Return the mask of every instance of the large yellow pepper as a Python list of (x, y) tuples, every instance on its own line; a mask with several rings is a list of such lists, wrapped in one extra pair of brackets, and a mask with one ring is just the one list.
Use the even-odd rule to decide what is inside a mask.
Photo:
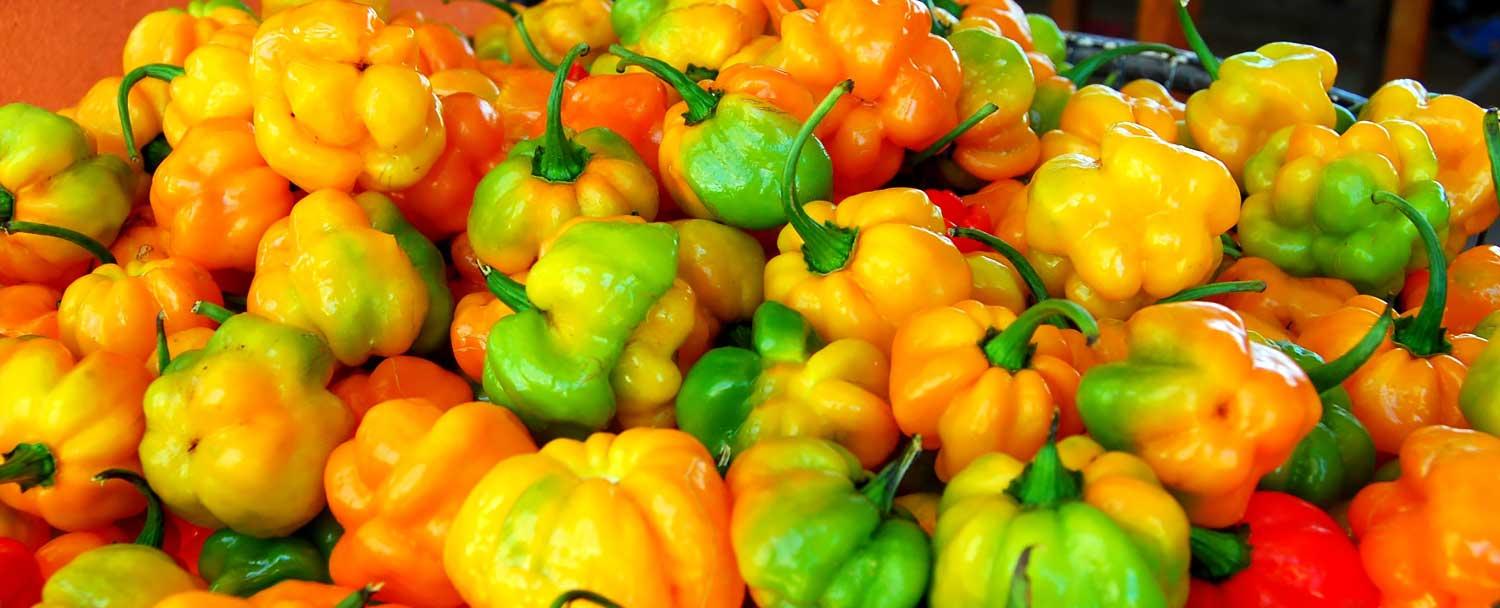
[[(587, 44), (591, 48), (606, 48), (617, 40), (611, 21), (611, 0), (549, 0), (524, 9), (519, 15), (538, 55), (552, 66), (541, 66), (529, 51), (519, 28), (511, 27), (506, 37), (510, 64), (520, 67), (539, 67), (546, 69), (560, 63), (570, 50), (579, 43)], [(598, 56), (580, 58), (580, 63), (586, 67)]]
[(416, 69), (419, 51), (415, 32), (408, 26), (386, 26), (371, 7), (346, 0), (322, 0), (274, 15), (263, 24), (254, 38), (251, 66), (257, 144), (269, 165), (304, 190), (335, 189), (349, 191), (357, 184), (367, 190), (388, 191), (409, 187), (425, 175), (445, 149), (446, 135), (438, 100), (427, 79)]
[[(161, 108), (160, 129), (168, 144), (175, 148), (191, 127), (212, 118), (236, 118), (249, 121), (253, 115), (249, 54), (259, 24), (241, 23), (222, 28), (186, 57), (181, 67), (165, 64), (150, 64), (129, 72), (120, 86), (124, 88), (145, 87), (149, 95), (163, 84), (140, 80), (150, 78), (168, 81), (166, 104)], [(136, 126), (136, 111), (132, 110), (119, 116), (131, 126), (124, 148), (132, 152), (140, 143), (143, 130)], [(136, 95), (132, 89), (127, 100)]]
[[(1115, 124), (1124, 122), (1138, 124), (1148, 129), (1167, 142), (1177, 142), (1179, 137), (1177, 119), (1171, 109), (1152, 97), (1140, 97), (1103, 85), (1090, 85), (1081, 89), (1069, 99), (1061, 114), (1058, 129), (1046, 132), (1041, 139), (1041, 157), (1044, 161), (1064, 154), (1077, 152), (1096, 158), (1100, 156), (1099, 145), (1106, 131)], [(1152, 92), (1148, 87), (1145, 92)]]
[(185, 9), (169, 8), (147, 14), (133, 27), (126, 40), (122, 53), (123, 74), (145, 65), (159, 63), (181, 66), (189, 54), (223, 28), (243, 24), (253, 24), (257, 19), (241, 0), (190, 0)]
[(1132, 123), (1119, 123), (1106, 130), (1101, 138), (1099, 158), (1074, 153), (1053, 158), (1042, 165), (1031, 180), (1026, 225), (1027, 242), (1042, 274), (1053, 274), (1052, 284), (1062, 283), (1064, 296), (1081, 304), (1096, 317), (1122, 319), (1146, 304), (1208, 280), (1217, 269), (1223, 253), (1219, 236), (1235, 225), (1239, 215), (1239, 188), (1222, 163), (1202, 153), (1164, 141), (1148, 128)]
[(642, 54), (662, 60), (680, 70), (687, 70), (691, 65), (715, 70), (723, 67), (728, 59), (765, 30), (767, 18), (765, 5), (759, 0), (616, 0), (609, 15), (621, 43)]

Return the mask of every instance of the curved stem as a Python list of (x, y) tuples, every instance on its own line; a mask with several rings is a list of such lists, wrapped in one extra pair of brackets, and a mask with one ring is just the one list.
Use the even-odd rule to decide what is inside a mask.
[(1059, 422), (1058, 417), (1054, 416), (1047, 441), (1020, 474), (1013, 480), (1005, 492), (1025, 507), (1048, 508), (1070, 501), (1079, 499), (1082, 495), (1082, 474), (1068, 469), (1062, 463), (1056, 447), (1056, 436)]
[(13, 220), (15, 205), (14, 194), (0, 186), (0, 234), (33, 234), (61, 239), (74, 244), (86, 250), (102, 264), (115, 264), (116, 259), (107, 247), (90, 237), (79, 232), (63, 227), (39, 223)]
[(20, 443), (3, 455), (4, 461), (0, 465), (0, 484), (17, 483), (22, 492), (36, 486), (49, 487), (55, 482), (56, 462), (49, 448), (44, 444), (38, 443)]
[(881, 514), (889, 513), (900, 484), (915, 459), (922, 452), (922, 440), (920, 435), (914, 435), (899, 457), (884, 468), (862, 488), (861, 492), (873, 502)]
[(383, 587), (383, 583), (375, 583), (366, 585), (340, 601), (334, 608), (363, 608), (369, 604), (375, 594)]
[(1033, 335), (1039, 326), (1054, 316), (1060, 316), (1072, 322), (1083, 333), (1090, 343), (1097, 339), (1099, 332), (1098, 324), (1092, 316), (1078, 304), (1064, 299), (1048, 299), (1037, 303), (1024, 311), (1002, 331), (983, 341), (980, 345), (991, 365), (1003, 368), (1014, 373), (1026, 368), (1033, 350), (1030, 343)]
[(195, 314), (201, 315), (209, 318), (217, 323), (222, 324), (236, 314), (232, 311), (215, 303), (200, 300), (195, 302), (191, 310)]
[(1220, 235), (1221, 246), (1224, 255), (1231, 258), (1237, 260), (1243, 257), (1243, 252), (1234, 240), (1227, 233)]
[(1160, 52), (1172, 55), (1176, 54), (1178, 50), (1168, 45), (1155, 43), (1139, 43), (1119, 46), (1096, 53), (1081, 61), (1073, 67), (1060, 74), (1069, 80), (1077, 87), (1085, 86), (1096, 70), (1120, 57), (1148, 52)]
[(1500, 108), (1493, 108), (1486, 109), (1482, 123), (1485, 143), (1490, 164), (1492, 183), (1495, 192), (1500, 193)]
[(835, 225), (831, 222), (820, 224), (813, 220), (797, 200), (796, 191), (796, 171), (801, 152), (818, 124), (832, 109), (842, 96), (853, 90), (853, 80), (845, 80), (832, 89), (803, 125), (793, 141), (791, 151), (783, 168), (782, 201), (789, 222), (804, 242), (802, 252), (809, 269), (819, 274), (828, 274), (843, 268), (851, 257), (857, 234), (857, 230)]
[(165, 519), (162, 505), (159, 497), (140, 474), (126, 469), (112, 468), (94, 475), (94, 481), (102, 483), (111, 480), (123, 480), (132, 484), (145, 498), (147, 502), (145, 519), (143, 527), (133, 543), (161, 549), (163, 540)]
[(999, 109), (995, 103), (987, 103), (929, 146), (911, 158), (909, 164), (914, 165), (919, 164), (938, 154), (958, 138)]
[(158, 366), (158, 374), (165, 372), (171, 361), (171, 357), (166, 333), (164, 325), (165, 321), (165, 311), (161, 311), (156, 316), (155, 322), (156, 340), (156, 355)]
[(1255, 292), (1263, 292), (1266, 288), (1266, 282), (1258, 280), (1247, 280), (1212, 283), (1186, 289), (1161, 299), (1157, 304), (1194, 301), (1213, 296), (1232, 293)]
[(1393, 322), (1393, 308), (1388, 304), (1377, 321), (1359, 342), (1338, 358), (1315, 366), (1304, 367), (1304, 370), (1318, 392), (1322, 393), (1340, 385), (1370, 358), (1385, 339), (1385, 334)]
[(1419, 211), (1403, 198), (1389, 191), (1378, 191), (1372, 197), (1376, 204), (1389, 204), (1394, 206), (1414, 224), (1423, 242), (1427, 254), (1429, 269), (1428, 288), (1420, 311), (1414, 319), (1402, 319), (1397, 321), (1392, 340), (1415, 354), (1422, 357), (1449, 352), (1451, 347), (1445, 338), (1442, 320), (1446, 304), (1448, 268), (1442, 245), (1432, 225)]
[(524, 47), (532, 59), (539, 67), (545, 71), (554, 73), (558, 72), (559, 66), (553, 63), (542, 54), (530, 35), (522, 15), (516, 14), (513, 20), (514, 26), (521, 40)]
[(518, 313), (534, 309), (535, 305), (530, 300), (526, 293), (526, 286), (485, 264), (480, 264), (479, 268), (484, 277), (487, 288), (499, 300), (513, 311)]
[(1204, 69), (1213, 80), (1218, 80), (1219, 68), (1219, 60), (1212, 52), (1198, 30), (1187, 8), (1187, 0), (1177, 0), (1177, 7), (1178, 18), (1189, 47), (1197, 56)]
[(1004, 257), (1014, 268), (1031, 293), (1034, 302), (1040, 302), (1048, 299), (1049, 295), (1044, 282), (1035, 269), (1019, 250), (1000, 238), (975, 228), (965, 227), (956, 227), (950, 230), (950, 235), (954, 238), (969, 238), (977, 241), (991, 248)]
[(558, 596), (552, 604), (552, 608), (563, 608), (576, 601), (582, 600), (604, 608), (622, 608), (619, 604), (597, 593), (586, 590), (579, 589), (568, 591)]
[(1193, 526), (1190, 531), (1189, 543), (1192, 562), (1190, 570), (1194, 577), (1213, 582), (1219, 582), (1230, 578), (1250, 565), (1252, 548), (1248, 541), (1248, 527), (1241, 526), (1225, 531), (1212, 530)]
[(147, 64), (132, 70), (123, 77), (118, 90), (116, 102), (126, 151), (132, 161), (139, 161), (141, 157), (136, 147), (129, 110), (129, 94), (132, 88), (142, 79), (150, 77), (169, 83), (176, 78), (182, 76), (185, 72), (182, 67), (165, 64)]
[(569, 50), (560, 67), (554, 70), (554, 78), (548, 100), (546, 124), (542, 145), (533, 158), (533, 176), (555, 183), (566, 183), (574, 181), (583, 171), (588, 161), (588, 152), (568, 137), (561, 120), (561, 108), (568, 72), (578, 57), (589, 52), (589, 45), (580, 43)]
[(615, 69), (619, 73), (631, 66), (638, 66), (674, 88), (681, 96), (688, 109), (683, 116), (686, 125), (695, 125), (713, 117), (723, 92), (712, 92), (704, 90), (696, 81), (663, 60), (639, 54), (614, 43), (610, 48), (610, 53), (621, 58)]

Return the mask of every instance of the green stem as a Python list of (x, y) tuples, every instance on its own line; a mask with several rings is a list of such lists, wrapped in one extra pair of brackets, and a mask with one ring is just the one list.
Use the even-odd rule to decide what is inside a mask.
[(116, 259), (107, 247), (90, 237), (79, 232), (63, 227), (31, 222), (13, 220), (15, 209), (15, 196), (9, 191), (0, 185), (0, 234), (33, 234), (61, 239), (74, 244), (86, 250), (102, 264), (115, 264)]
[(1194, 301), (1213, 296), (1232, 293), (1261, 292), (1266, 289), (1266, 282), (1258, 280), (1247, 280), (1212, 283), (1186, 289), (1161, 299), (1157, 303), (1170, 303)]
[(363, 608), (369, 604), (375, 594), (383, 587), (383, 583), (375, 583), (366, 585), (340, 601), (334, 608)]
[(690, 126), (698, 124), (713, 117), (723, 92), (713, 92), (705, 90), (697, 84), (696, 80), (662, 60), (633, 52), (615, 43), (610, 48), (610, 53), (621, 58), (615, 69), (619, 73), (631, 66), (638, 66), (674, 88), (683, 99), (688, 109), (683, 115), (685, 124)]
[(1051, 508), (1066, 502), (1079, 499), (1082, 495), (1082, 474), (1068, 469), (1062, 463), (1056, 447), (1056, 437), (1059, 420), (1054, 416), (1048, 440), (1019, 475), (1013, 480), (1005, 492), (1025, 507), (1036, 508)]
[(998, 111), (998, 106), (993, 103), (987, 103), (932, 144), (911, 158), (908, 164), (915, 165), (919, 164), (938, 154), (958, 138), (971, 129), (984, 119)]
[(916, 457), (922, 452), (922, 440), (920, 435), (914, 435), (899, 457), (887, 465), (861, 489), (862, 493), (874, 503), (881, 514), (889, 513), (900, 484)]
[(825, 275), (842, 269), (851, 257), (857, 235), (857, 229), (841, 227), (829, 222), (819, 224), (809, 216), (796, 196), (796, 171), (801, 152), (818, 124), (832, 109), (842, 96), (853, 90), (853, 80), (846, 80), (833, 88), (805, 122), (793, 141), (791, 151), (783, 168), (782, 201), (790, 224), (804, 241), (802, 252), (809, 269), (819, 274)]
[(939, 7), (937, 7), (934, 0), (923, 0), (929, 11), (930, 19), (930, 33), (937, 36), (946, 38), (951, 32), (951, 28), (946, 24), (941, 22), (938, 18)]
[(1020, 251), (1002, 239), (975, 228), (967, 227), (956, 227), (950, 230), (950, 235), (954, 238), (969, 238), (977, 241), (993, 249), (1007, 260), (1021, 277), (1031, 294), (1034, 302), (1040, 302), (1048, 299), (1049, 295), (1044, 282), (1031, 264)]
[(55, 482), (56, 462), (49, 448), (45, 444), (39, 443), (20, 443), (4, 455), (4, 461), (0, 465), (0, 484), (17, 483), (23, 492), (33, 487), (49, 487)]
[[(513, 20), (514, 26), (526, 50), (536, 64), (545, 71), (558, 74), (559, 66), (553, 63), (542, 54), (530, 35), (522, 15), (516, 14)], [(567, 70), (562, 72), (566, 77)]]
[(1030, 343), (1034, 333), (1044, 322), (1057, 315), (1071, 321), (1091, 343), (1098, 337), (1099, 327), (1094, 318), (1079, 304), (1063, 299), (1048, 299), (1039, 302), (1024, 311), (1002, 331), (984, 340), (981, 347), (991, 365), (1005, 369), (1013, 373), (1028, 367), (1033, 349)]
[(166, 333), (164, 325), (165, 321), (165, 311), (160, 311), (156, 317), (155, 321), (156, 339), (156, 354), (158, 366), (158, 374), (165, 372), (171, 361), (171, 357)]
[(220, 305), (211, 302), (199, 300), (195, 302), (191, 310), (195, 314), (204, 316), (220, 324), (225, 322), (235, 315), (234, 312)]
[(182, 67), (165, 64), (147, 64), (132, 70), (123, 77), (117, 92), (117, 110), (119, 115), (125, 147), (132, 161), (140, 161), (140, 155), (136, 147), (129, 110), (129, 94), (131, 90), (139, 81), (149, 77), (164, 81), (169, 83), (176, 78), (182, 76), (185, 72)]
[(1376, 204), (1389, 204), (1394, 206), (1414, 224), (1423, 242), (1427, 255), (1429, 268), (1428, 289), (1420, 311), (1414, 319), (1402, 319), (1397, 321), (1392, 340), (1418, 356), (1425, 357), (1449, 352), (1452, 346), (1447, 342), (1442, 324), (1446, 302), (1448, 269), (1442, 245), (1432, 225), (1419, 211), (1403, 198), (1389, 191), (1378, 191), (1372, 197)]
[(1363, 337), (1348, 351), (1336, 359), (1314, 366), (1305, 367), (1304, 370), (1318, 392), (1322, 393), (1340, 385), (1371, 357), (1384, 340), (1386, 331), (1390, 328), (1393, 322), (1393, 308), (1388, 304), (1377, 321)]
[(1177, 54), (1177, 49), (1167, 45), (1155, 43), (1137, 43), (1114, 47), (1092, 55), (1060, 74), (1069, 80), (1077, 87), (1083, 87), (1098, 69), (1120, 57), (1148, 52), (1160, 52), (1172, 55)]
[(1500, 193), (1500, 108), (1491, 108), (1486, 110), (1482, 123), (1485, 142), (1490, 163), (1492, 183), (1495, 192)]
[(583, 42), (570, 48), (559, 69), (554, 69), (554, 78), (547, 105), (546, 129), (544, 133), (542, 147), (534, 155), (532, 172), (534, 176), (555, 183), (571, 183), (582, 173), (588, 161), (588, 152), (570, 139), (564, 129), (561, 117), (561, 107), (568, 72), (578, 57), (589, 52), (589, 46)]
[(123, 480), (132, 484), (145, 498), (147, 502), (146, 514), (143, 527), (133, 543), (160, 549), (163, 543), (165, 519), (162, 505), (159, 497), (140, 474), (126, 469), (112, 468), (94, 475), (94, 481), (101, 483), (111, 480)]
[(556, 598), (552, 604), (552, 608), (563, 608), (573, 602), (581, 600), (591, 603), (604, 608), (622, 608), (620, 605), (598, 593), (586, 590), (579, 589), (565, 592)]
[(1187, 8), (1187, 0), (1178, 0), (1177, 5), (1178, 18), (1189, 47), (1197, 56), (1202, 64), (1204, 69), (1213, 80), (1218, 80), (1219, 70), (1219, 60), (1210, 49), (1198, 30)]
[(1195, 526), (1190, 529), (1189, 543), (1192, 562), (1190, 569), (1193, 577), (1217, 583), (1230, 578), (1250, 565), (1252, 548), (1248, 541), (1248, 527), (1240, 526), (1224, 531), (1212, 530)]
[(694, 64), (689, 64), (684, 72), (685, 76), (693, 82), (700, 82), (704, 80), (712, 80), (718, 78), (719, 70)]
[(1237, 260), (1243, 257), (1243, 252), (1231, 237), (1227, 234), (1221, 234), (1220, 238), (1222, 250), (1224, 255), (1233, 259)]
[(479, 267), (484, 277), (487, 288), (499, 300), (514, 312), (522, 312), (535, 309), (535, 305), (529, 300), (526, 291), (526, 286), (506, 275), (482, 263)]

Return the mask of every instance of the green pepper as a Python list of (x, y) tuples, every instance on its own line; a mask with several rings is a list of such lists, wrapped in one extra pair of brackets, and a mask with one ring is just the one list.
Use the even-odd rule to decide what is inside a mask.
[(917, 606), (926, 591), (931, 566), (929, 539), (916, 522), (892, 510), (896, 489), (921, 448), (920, 438), (914, 438), (903, 454), (871, 479), (853, 455), (835, 443), (808, 437), (769, 439), (744, 452), (725, 478), (735, 501), (732, 511), (731, 536), (734, 551), (752, 598), (759, 606), (822, 606), (892, 608)]
[(1307, 372), (1322, 400), (1323, 409), (1318, 425), (1304, 437), (1287, 460), (1260, 480), (1260, 489), (1289, 493), (1326, 509), (1336, 503), (1350, 498), (1370, 481), (1375, 470), (1376, 454), (1372, 439), (1362, 423), (1352, 414), (1349, 395), (1342, 386), (1342, 382), (1369, 359), (1381, 343), (1394, 321), (1388, 309), (1358, 343), (1338, 359), (1325, 363), (1316, 353), (1288, 341), (1271, 342)]
[(515, 313), (496, 322), (489, 336), (483, 378), (484, 390), (495, 401), (513, 410), (533, 432), (550, 437), (578, 437), (603, 428), (615, 415), (616, 400), (610, 377), (629, 338), (656, 302), (675, 283), (677, 262), (677, 235), (670, 225), (615, 221), (576, 222), (559, 234), (530, 271), (525, 287), (495, 271), (488, 274), (492, 289)]
[[(784, 184), (781, 170), (789, 155), (802, 121), (752, 94), (703, 89), (682, 72), (660, 60), (643, 56), (614, 44), (610, 51), (621, 58), (616, 70), (639, 65), (676, 89), (684, 100), (668, 110), (660, 148), (660, 173), (662, 182), (683, 211), (694, 217), (715, 220), (744, 229), (770, 229), (788, 222), (780, 197)], [(798, 159), (794, 178), (801, 200), (828, 200), (832, 193), (832, 163), (821, 143), (813, 141)]]
[[(1489, 336), (1489, 344), (1469, 368), (1459, 396), (1459, 404), (1465, 418), (1474, 429), (1493, 434), (1500, 433), (1500, 346), (1496, 339), (1500, 335), (1484, 334)], [(1496, 318), (1496, 314), (1491, 313), (1488, 318)]]
[(419, 333), (411, 348), (412, 352), (428, 354), (446, 348), (454, 305), (448, 284), (444, 258), (440, 250), (425, 236), (406, 220), (398, 208), (390, 199), (383, 196), (359, 196), (354, 198), (368, 215), (371, 227), (394, 237), (399, 248), (406, 256), (423, 281), (428, 297), (428, 308)]
[(1047, 56), (1059, 71), (1065, 70), (1067, 66), (1067, 41), (1062, 31), (1055, 21), (1047, 15), (1042, 13), (1027, 13), (1026, 18), (1031, 31), (1034, 50)]
[(699, 439), (717, 457), (730, 459), (763, 439), (792, 436), (815, 437), (834, 441), (855, 454), (863, 466), (878, 467), (896, 446), (900, 435), (884, 396), (889, 368), (884, 353), (866, 341), (850, 339), (824, 346), (803, 315), (777, 302), (764, 302), (754, 313), (750, 348), (724, 347), (709, 351), (693, 367), (684, 379), (677, 401), (678, 427)]
[(243, 597), (247, 597), (285, 580), (298, 580), (329, 583), (328, 559), (343, 530), (326, 509), (318, 517), (290, 537), (259, 538), (226, 528), (218, 530), (205, 541), (198, 562), (199, 574), (208, 582), (210, 591)]

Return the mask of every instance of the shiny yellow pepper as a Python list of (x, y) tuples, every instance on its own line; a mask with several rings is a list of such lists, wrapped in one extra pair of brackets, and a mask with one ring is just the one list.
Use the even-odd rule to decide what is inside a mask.
[[(618, 40), (611, 24), (611, 2), (607, 0), (548, 0), (519, 12), (532, 43), (540, 56), (548, 63), (556, 66), (572, 48), (580, 42), (602, 50)], [(506, 34), (506, 43), (510, 64), (521, 67), (541, 67), (529, 52), (518, 28), (511, 27)], [(582, 57), (580, 63), (587, 67), (598, 55)]]
[(680, 70), (686, 70), (691, 66), (714, 69), (723, 67), (728, 59), (765, 30), (767, 19), (765, 5), (758, 0), (620, 0), (613, 3), (611, 19), (622, 43), (642, 54), (663, 60)]
[(170, 8), (149, 13), (136, 24), (128, 35), (122, 53), (123, 74), (145, 65), (159, 63), (180, 66), (191, 52), (209, 39), (222, 28), (242, 24), (254, 24), (257, 18), (241, 0), (190, 0), (185, 9)]
[(1090, 85), (1081, 89), (1071, 97), (1062, 111), (1058, 129), (1046, 132), (1041, 139), (1041, 157), (1043, 161), (1065, 154), (1077, 152), (1096, 158), (1100, 155), (1099, 144), (1106, 130), (1118, 123), (1136, 123), (1148, 129), (1167, 142), (1178, 142), (1178, 121), (1170, 109), (1152, 97), (1137, 97), (1104, 85)]

